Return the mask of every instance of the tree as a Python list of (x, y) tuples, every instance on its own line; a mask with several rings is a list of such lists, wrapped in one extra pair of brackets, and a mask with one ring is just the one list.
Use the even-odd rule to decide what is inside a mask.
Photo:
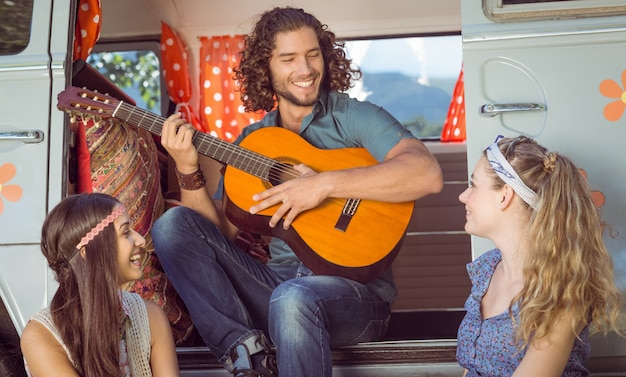
[(161, 97), (159, 60), (153, 51), (141, 51), (115, 52), (103, 52), (90, 54), (87, 61), (90, 64), (110, 80), (121, 89), (128, 93), (132, 98), (137, 98), (137, 94), (145, 103), (145, 108), (150, 111), (160, 112), (160, 101)]

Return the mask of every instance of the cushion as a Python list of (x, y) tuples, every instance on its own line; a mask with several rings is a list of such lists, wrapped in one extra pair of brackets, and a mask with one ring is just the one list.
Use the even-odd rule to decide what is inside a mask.
[(157, 147), (152, 136), (148, 131), (128, 125), (115, 119), (94, 122), (94, 120), (77, 118), (79, 125), (85, 129), (85, 142), (88, 148), (90, 159), (90, 168), (91, 188), (93, 192), (105, 193), (115, 197), (126, 205), (134, 229), (146, 239), (146, 247), (149, 252), (145, 264), (143, 277), (124, 288), (130, 291), (138, 293), (144, 298), (157, 303), (165, 312), (170, 322), (176, 343), (183, 344), (193, 335), (193, 328), (191, 319), (184, 305), (163, 271), (157, 257), (153, 252), (152, 238), (150, 232), (153, 223), (163, 213), (165, 204), (161, 189), (160, 170)]

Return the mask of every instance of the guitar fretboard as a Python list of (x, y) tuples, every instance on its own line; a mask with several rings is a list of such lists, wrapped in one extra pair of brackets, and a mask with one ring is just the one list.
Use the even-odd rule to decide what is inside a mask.
[[(202, 132), (194, 130), (193, 143), (198, 152), (213, 159), (275, 184), (299, 176), (291, 167), (276, 160)], [(162, 125), (166, 118), (160, 116), (124, 102), (120, 101), (112, 116), (137, 126), (159, 136), (162, 135)]]

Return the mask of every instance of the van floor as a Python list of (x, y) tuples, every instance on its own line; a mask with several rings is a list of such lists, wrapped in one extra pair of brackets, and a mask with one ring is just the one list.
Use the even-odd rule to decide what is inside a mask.
[[(370, 342), (338, 348), (333, 351), (333, 376), (381, 377), (426, 375), (431, 376), (459, 376), (463, 373), (456, 361), (456, 330), (464, 314), (463, 310), (432, 311), (396, 311), (392, 313), (389, 329), (385, 339), (377, 342)], [(205, 346), (196, 345), (189, 347), (178, 347), (177, 351), (182, 376), (229, 376)], [(419, 371), (424, 371), (424, 373), (414, 374)]]

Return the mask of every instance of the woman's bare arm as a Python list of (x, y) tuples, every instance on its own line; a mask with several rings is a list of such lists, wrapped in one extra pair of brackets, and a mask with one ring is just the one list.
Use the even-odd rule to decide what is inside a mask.
[(160, 307), (151, 301), (146, 301), (146, 307), (148, 312), (148, 316), (150, 324), (151, 340), (151, 348), (150, 361), (153, 377), (175, 377), (180, 375), (174, 340), (169, 322), (166, 315)]

